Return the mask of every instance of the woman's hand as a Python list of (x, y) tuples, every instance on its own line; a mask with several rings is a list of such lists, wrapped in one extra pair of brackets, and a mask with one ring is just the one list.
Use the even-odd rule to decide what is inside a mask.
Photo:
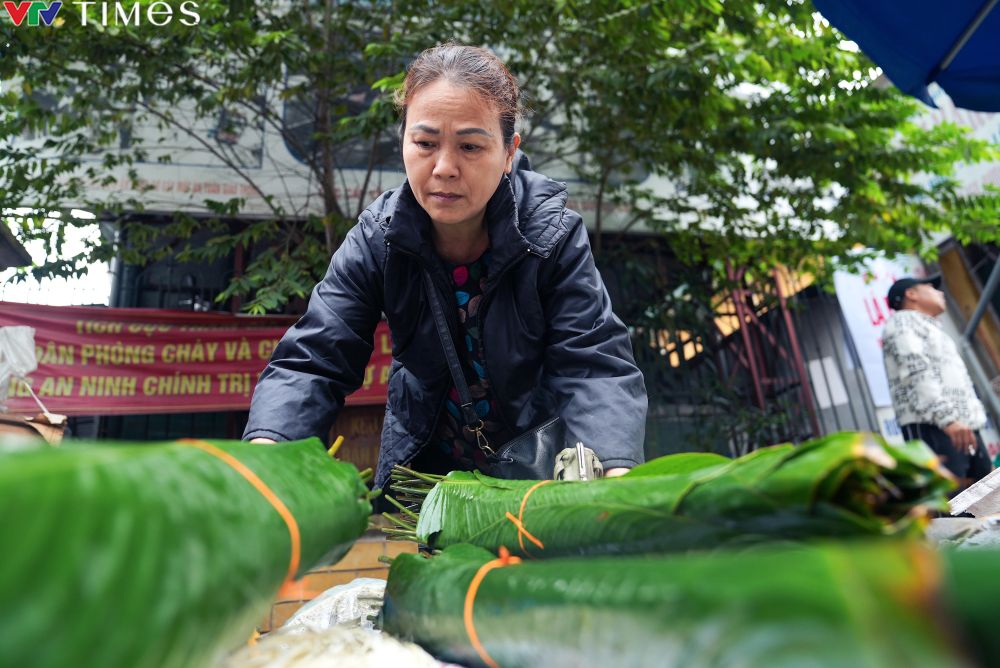
[(605, 478), (615, 477), (619, 477), (624, 475), (630, 471), (630, 468), (626, 467), (616, 467), (607, 470), (603, 473)]
[(251, 439), (250, 443), (267, 444), (276, 444), (277, 442), (272, 439), (264, 437), (260, 437)]

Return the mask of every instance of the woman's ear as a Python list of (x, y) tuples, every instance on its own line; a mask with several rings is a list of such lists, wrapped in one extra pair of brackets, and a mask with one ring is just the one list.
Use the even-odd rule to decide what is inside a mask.
[(511, 143), (507, 148), (507, 158), (504, 172), (508, 174), (512, 171), (513, 159), (517, 149), (519, 147), (521, 139), (519, 133), (514, 132)]

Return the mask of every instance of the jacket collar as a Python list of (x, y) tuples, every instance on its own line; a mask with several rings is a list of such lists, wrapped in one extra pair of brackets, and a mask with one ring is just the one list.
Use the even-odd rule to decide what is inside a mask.
[[(385, 219), (387, 224), (385, 238), (388, 243), (405, 251), (419, 256), (428, 262), (437, 262), (437, 257), (431, 235), (432, 225), (429, 216), (417, 202), (408, 182), (404, 182), (387, 202)], [(519, 219), (514, 191), (508, 176), (504, 174), (497, 188), (487, 204), (485, 214), (490, 241), (493, 266), (490, 273), (496, 273), (510, 262), (528, 252), (530, 246), (519, 229)]]
[[(504, 174), (486, 206), (486, 219), (493, 259), (492, 274), (496, 275), (510, 263), (530, 252), (546, 258), (567, 231), (563, 219), (567, 196), (565, 184), (556, 182), (532, 171), (526, 156), (518, 150), (511, 175)], [(437, 263), (437, 258), (431, 235), (431, 220), (417, 201), (407, 180), (388, 197), (382, 208), (382, 219), (387, 243), (422, 258), (429, 263)]]

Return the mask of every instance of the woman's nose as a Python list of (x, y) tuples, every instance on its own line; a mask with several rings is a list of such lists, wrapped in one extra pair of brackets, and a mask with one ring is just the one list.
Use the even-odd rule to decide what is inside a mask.
[(438, 152), (434, 167), (433, 174), (436, 177), (448, 179), (457, 177), (459, 172), (457, 157), (452, 149), (443, 149)]

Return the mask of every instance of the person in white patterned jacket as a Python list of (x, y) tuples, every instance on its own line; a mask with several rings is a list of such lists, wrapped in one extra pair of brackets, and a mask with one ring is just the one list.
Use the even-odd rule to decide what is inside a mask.
[(959, 479), (960, 487), (956, 494), (992, 471), (992, 465), (978, 430), (985, 426), (986, 418), (984, 407), (977, 396), (967, 370), (954, 342), (943, 330), (936, 317), (946, 311), (945, 294), (940, 290), (941, 276), (933, 276), (925, 279), (905, 278), (895, 281), (888, 293), (889, 306), (895, 311), (888, 320), (883, 335), (883, 355), (895, 413), (905, 438), (922, 440), (937, 453), (945, 466)]

